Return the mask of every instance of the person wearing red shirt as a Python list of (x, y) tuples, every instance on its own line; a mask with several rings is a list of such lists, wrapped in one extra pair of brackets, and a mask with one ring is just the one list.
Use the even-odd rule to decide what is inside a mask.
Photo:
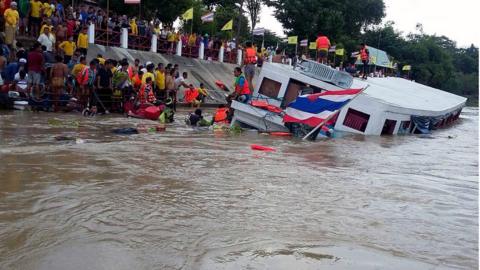
[[(27, 57), (28, 69), (28, 90), (31, 96), (38, 98), (40, 90), (39, 88), (42, 78), (42, 72), (44, 68), (44, 60), (42, 52), (41, 44), (37, 41), (33, 46), (31, 51), (29, 52)], [(31, 90), (33, 85), (33, 91)]]
[(323, 35), (319, 35), (316, 40), (316, 44), (318, 56), (318, 62), (325, 64), (327, 63), (328, 53), (328, 51), (330, 47), (330, 41), (327, 37)]

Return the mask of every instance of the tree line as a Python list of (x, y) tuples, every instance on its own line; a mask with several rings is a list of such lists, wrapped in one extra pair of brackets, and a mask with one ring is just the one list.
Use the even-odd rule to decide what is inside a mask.
[[(405, 65), (411, 65), (410, 77), (420, 83), (469, 97), (478, 102), (478, 48), (473, 45), (467, 48), (461, 48), (452, 40), (444, 36), (431, 35), (424, 33), (421, 25), (417, 26), (417, 31), (406, 35), (396, 29), (393, 22), (381, 23), (386, 14), (384, 0), (364, 0), (360, 1), (342, 0), (175, 0), (142, 0), (141, 8), (134, 8), (123, 4), (124, 0), (110, 0), (111, 9), (118, 13), (129, 15), (136, 15), (140, 12), (144, 18), (157, 18), (165, 24), (170, 24), (189, 7), (194, 7), (194, 18), (183, 25), (187, 32), (193, 27), (193, 32), (228, 38), (236, 37), (241, 41), (255, 39), (259, 42), (260, 38), (251, 36), (251, 32), (258, 20), (262, 6), (267, 5), (275, 8), (274, 15), (284, 28), (286, 35), (296, 35), (300, 39), (308, 39), (313, 42), (318, 34), (327, 35), (333, 43), (349, 52), (357, 51), (361, 42), (387, 52), (398, 65), (399, 71)], [(267, 31), (264, 44), (271, 46), (281, 43), (281, 38)], [(202, 23), (200, 17), (211, 10), (215, 10), (215, 21), (211, 23)], [(220, 31), (223, 25), (234, 18), (233, 31)], [(106, 6), (106, 0), (101, 0), (99, 4)]]

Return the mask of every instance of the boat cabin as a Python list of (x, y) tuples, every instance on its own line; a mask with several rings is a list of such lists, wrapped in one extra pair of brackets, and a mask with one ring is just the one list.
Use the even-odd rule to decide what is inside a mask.
[[(316, 93), (328, 90), (357, 89), (369, 86), (365, 91), (345, 106), (339, 113), (335, 123), (334, 130), (370, 135), (389, 135), (419, 132), (449, 124), (459, 117), (461, 110), (465, 105), (466, 98), (400, 78), (389, 77), (385, 78), (368, 78), (367, 80), (355, 79), (348, 74), (315, 62), (308, 61), (295, 68), (288, 65), (273, 63), (265, 63), (259, 75), (255, 80), (252, 100), (261, 100), (284, 109), (300, 95)], [(232, 124), (238, 123), (264, 131), (288, 131), (283, 122), (282, 114), (274, 113), (246, 104), (234, 101), (231, 106), (235, 111)]]

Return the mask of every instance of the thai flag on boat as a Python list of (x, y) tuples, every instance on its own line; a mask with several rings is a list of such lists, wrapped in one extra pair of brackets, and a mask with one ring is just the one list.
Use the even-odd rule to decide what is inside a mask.
[(296, 100), (289, 104), (285, 111), (283, 122), (288, 123), (302, 123), (313, 127), (317, 126), (337, 112), (339, 110), (351, 100), (363, 91), (363, 89), (349, 89), (345, 90), (328, 91), (320, 93), (298, 96)]

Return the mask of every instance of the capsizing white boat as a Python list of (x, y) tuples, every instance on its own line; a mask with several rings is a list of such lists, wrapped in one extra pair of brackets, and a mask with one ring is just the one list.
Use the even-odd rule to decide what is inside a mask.
[[(341, 109), (334, 123), (334, 131), (350, 132), (367, 135), (389, 135), (415, 133), (427, 133), (433, 129), (446, 126), (452, 123), (457, 119), (466, 103), (466, 98), (414, 82), (406, 79), (394, 77), (360, 79), (354, 78), (348, 73), (336, 70), (328, 66), (309, 60), (299, 63), (296, 67), (274, 63), (265, 63), (256, 81), (251, 100), (261, 100), (284, 109), (301, 94), (322, 92), (328, 90), (336, 90), (368, 88)], [(247, 104), (233, 101), (231, 107), (235, 110), (232, 125), (238, 124), (250, 127), (266, 132), (288, 132), (289, 130), (283, 122), (283, 113), (276, 113)]]

